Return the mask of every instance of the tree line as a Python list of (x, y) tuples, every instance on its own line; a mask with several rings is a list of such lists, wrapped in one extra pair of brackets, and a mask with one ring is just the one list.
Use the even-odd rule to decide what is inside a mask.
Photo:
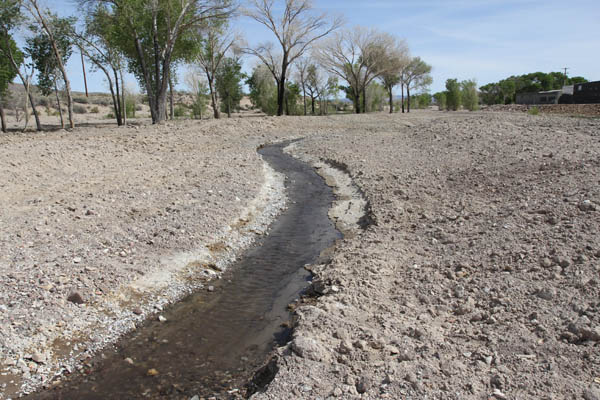
[[(5, 95), (9, 84), (18, 77), (23, 85), (38, 130), (42, 129), (31, 89), (35, 70), (38, 88), (44, 96), (55, 95), (62, 126), (74, 127), (71, 85), (65, 66), (68, 59), (77, 52), (94, 70), (103, 72), (112, 100), (113, 113), (119, 126), (127, 122), (124, 76), (125, 70), (135, 76), (147, 99), (153, 124), (174, 117), (173, 93), (179, 65), (190, 65), (185, 81), (194, 94), (193, 115), (201, 118), (210, 102), (215, 119), (224, 111), (229, 115), (239, 107), (244, 81), (250, 88), (250, 97), (255, 106), (270, 114), (281, 115), (293, 113), (323, 113), (330, 106), (330, 100), (341, 90), (352, 103), (354, 112), (359, 113), (382, 107), (382, 93), (387, 94), (390, 112), (394, 110), (393, 91), (398, 85), (407, 97), (406, 107), (409, 112), (411, 93), (431, 85), (431, 67), (418, 57), (411, 57), (405, 40), (387, 33), (364, 27), (344, 28), (343, 18), (316, 12), (310, 0), (248, 0), (248, 7), (240, 7), (235, 0), (79, 0), (80, 17), (61, 17), (41, 5), (39, 0), (0, 0), (0, 99)], [(246, 16), (266, 27), (276, 40), (250, 47), (231, 29), (233, 17)], [(242, 58), (245, 54), (259, 60), (249, 77), (242, 74)], [(14, 35), (26, 31), (25, 46), (18, 47)], [(60, 92), (66, 97), (67, 116), (63, 119)], [(4, 111), (0, 100), (0, 117), (5, 131)], [(27, 126), (29, 113), (25, 110)]]

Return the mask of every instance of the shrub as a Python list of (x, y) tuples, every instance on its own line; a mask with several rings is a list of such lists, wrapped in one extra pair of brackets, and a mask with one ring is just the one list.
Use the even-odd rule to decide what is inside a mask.
[(85, 106), (81, 106), (81, 105), (76, 104), (74, 105), (73, 106), (73, 112), (77, 114), (83, 114), (87, 113), (87, 110)]
[(94, 107), (92, 108), (91, 108), (90, 112), (95, 114), (99, 113), (99, 109), (98, 107)]
[(528, 110), (528, 114), (533, 115), (538, 115), (539, 113), (539, 108), (535, 106), (533, 107)]
[(179, 104), (175, 106), (174, 111), (174, 116), (178, 118), (183, 117), (185, 117), (187, 113), (187, 108), (180, 104)]
[(47, 107), (50, 105), (50, 102), (48, 98), (46, 97), (41, 97), (37, 99), (37, 105)]
[(91, 101), (92, 105), (93, 104), (104, 106), (108, 106), (110, 105), (110, 101), (108, 99), (102, 98), (93, 98)]
[(115, 117), (114, 113), (109, 113), (105, 115), (105, 118), (108, 119), (115, 119)]
[(89, 99), (85, 97), (74, 97), (73, 100), (74, 103), (87, 104), (89, 103)]
[(127, 96), (125, 101), (125, 105), (126, 117), (129, 118), (135, 118), (136, 106), (135, 102), (135, 98)]

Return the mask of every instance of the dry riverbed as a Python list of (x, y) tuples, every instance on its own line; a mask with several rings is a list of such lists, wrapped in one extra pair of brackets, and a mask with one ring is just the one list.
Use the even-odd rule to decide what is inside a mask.
[(315, 118), (245, 118), (197, 123), (189, 122), (122, 128), (79, 128), (74, 132), (0, 136), (0, 350), (0, 384), (5, 398), (43, 383), (61, 370), (81, 366), (90, 353), (193, 288), (208, 288), (209, 282), (257, 234), (262, 234), (284, 204), (282, 179), (265, 166), (255, 150), (261, 143), (306, 136), (289, 151), (321, 167), (333, 164), (346, 170), (369, 202), (374, 224), (339, 243), (330, 265), (314, 266), (323, 296), (297, 307), (298, 321), (292, 343), (278, 351), (279, 372), (266, 391), (255, 398), (374, 398), (598, 398), (600, 385), (600, 269), (600, 120), (501, 113), (418, 112), (405, 115), (342, 116)]

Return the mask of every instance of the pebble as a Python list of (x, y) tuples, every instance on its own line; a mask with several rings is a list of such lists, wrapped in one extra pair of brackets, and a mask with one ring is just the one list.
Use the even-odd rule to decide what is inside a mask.
[(556, 293), (554, 289), (546, 288), (540, 288), (536, 293), (537, 297), (538, 297), (545, 300), (551, 300), (555, 297)]
[(76, 292), (72, 292), (67, 298), (67, 300), (73, 303), (78, 304), (83, 304), (84, 302), (84, 301), (80, 293)]
[(82, 262), (82, 258), (80, 257), (76, 257), (73, 259), (73, 263), (77, 264)]
[(541, 260), (541, 265), (546, 268), (548, 268), (552, 266), (552, 262), (551, 259), (546, 257)]
[(164, 316), (160, 315), (158, 317), (158, 321), (162, 322), (166, 322), (167, 320)]
[(498, 389), (494, 389), (492, 395), (498, 399), (503, 400), (507, 399), (506, 395)]
[(148, 376), (157, 376), (159, 373), (156, 369), (152, 368), (148, 370), (147, 373)]
[(129, 358), (125, 358), (124, 361), (129, 364), (132, 365), (134, 365), (134, 361), (131, 358), (127, 357)]
[(214, 286), (208, 286), (208, 289), (207, 289), (209, 292), (213, 292), (215, 290)]

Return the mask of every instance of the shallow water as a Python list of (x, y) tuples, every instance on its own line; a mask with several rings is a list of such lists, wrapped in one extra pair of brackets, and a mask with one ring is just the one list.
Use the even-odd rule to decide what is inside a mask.
[[(50, 390), (30, 396), (42, 399), (121, 399), (144, 398), (187, 399), (195, 395), (222, 399), (240, 396), (245, 382), (249, 381), (256, 370), (264, 364), (273, 348), (286, 340), (290, 332), (281, 325), (292, 318), (286, 306), (295, 300), (307, 286), (311, 275), (302, 267), (320, 261), (321, 253), (342, 236), (329, 220), (327, 214), (333, 200), (333, 192), (310, 166), (282, 152), (285, 143), (262, 148), (258, 151), (274, 169), (285, 174), (289, 200), (288, 207), (273, 224), (267, 236), (261, 239), (234, 264), (221, 280), (213, 282), (214, 292), (201, 291), (186, 298), (170, 307), (162, 313), (168, 322), (149, 321), (115, 345), (97, 356), (84, 375), (74, 376)], [(149, 369), (155, 369), (158, 375), (148, 376)], [(125, 361), (126, 357), (134, 360), (133, 366)]]

